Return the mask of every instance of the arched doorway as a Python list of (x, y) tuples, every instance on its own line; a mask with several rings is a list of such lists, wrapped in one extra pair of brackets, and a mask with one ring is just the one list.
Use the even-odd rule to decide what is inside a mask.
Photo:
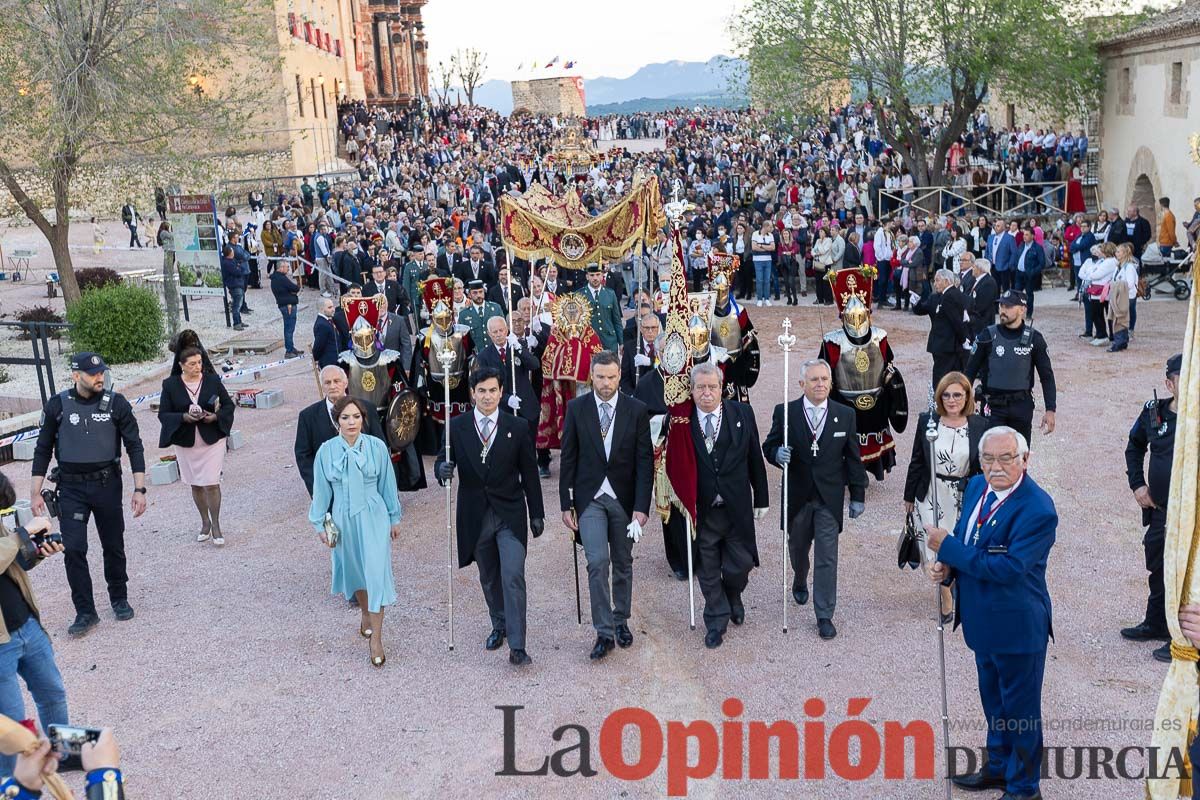
[[(1137, 205), (1141, 216), (1145, 218), (1150, 222), (1151, 230), (1156, 230), (1157, 221), (1156, 216), (1156, 198), (1153, 185), (1150, 178), (1143, 172), (1136, 178), (1130, 199), (1130, 203)], [(1125, 209), (1120, 209), (1124, 215)]]

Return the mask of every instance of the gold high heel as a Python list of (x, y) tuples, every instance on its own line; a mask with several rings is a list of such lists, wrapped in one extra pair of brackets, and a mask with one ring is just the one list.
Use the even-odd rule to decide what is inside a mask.
[(370, 639), (373, 635), (373, 630), (369, 628), (365, 628), (360, 627), (360, 635), (364, 638)]

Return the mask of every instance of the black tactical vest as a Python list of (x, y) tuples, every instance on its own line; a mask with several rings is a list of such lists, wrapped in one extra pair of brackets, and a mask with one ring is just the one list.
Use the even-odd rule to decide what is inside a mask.
[(992, 391), (1026, 391), (1030, 390), (1033, 365), (1032, 328), (1025, 324), (1020, 337), (1015, 341), (1000, 337), (998, 325), (989, 326), (992, 339), (988, 359), (988, 379), (986, 389)]
[(57, 456), (60, 463), (74, 463), (93, 464), (115, 461), (119, 459), (118, 431), (111, 417), (111, 392), (105, 392), (98, 404), (84, 405), (74, 398), (68, 390), (59, 394), (62, 405), (62, 415), (59, 421), (57, 440)]

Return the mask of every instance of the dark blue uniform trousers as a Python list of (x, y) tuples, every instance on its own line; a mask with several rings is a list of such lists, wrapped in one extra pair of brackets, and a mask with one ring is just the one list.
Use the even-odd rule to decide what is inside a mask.
[(1043, 746), (1041, 699), (1046, 651), (1042, 649), (1036, 653), (1014, 654), (975, 654), (982, 705), (988, 725), (986, 774), (1005, 777), (1007, 792), (1019, 794), (1033, 794), (1038, 792)]
[(92, 582), (87, 560), (89, 517), (94, 515), (103, 554), (104, 572), (111, 604), (127, 600), (127, 575), (123, 536), (124, 528), (122, 500), (122, 482), (119, 472), (102, 479), (83, 482), (60, 482), (59, 491), (61, 532), (63, 537), (65, 566), (74, 606), (77, 614), (96, 614)]

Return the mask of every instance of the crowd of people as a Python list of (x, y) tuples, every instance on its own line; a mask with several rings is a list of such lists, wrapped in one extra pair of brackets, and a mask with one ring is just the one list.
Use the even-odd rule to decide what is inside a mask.
[[(634, 645), (632, 552), (658, 505), (657, 458), (667, 446), (691, 448), (696, 461), (696, 540), (689, 542), (675, 514), (662, 523), (666, 562), (676, 578), (700, 583), (706, 648), (717, 648), (747, 618), (742, 594), (759, 559), (754, 529), (772, 503), (767, 465), (785, 471), (793, 602), (812, 606), (820, 639), (835, 638), (838, 535), (865, 510), (870, 472), (880, 480), (896, 460), (886, 421), (868, 431), (863, 422), (903, 385), (871, 314), (885, 310), (930, 316), (930, 406), (917, 423), (938, 431), (930, 450), (918, 435), (905, 479), (905, 512), (913, 516), (917, 565), (942, 585), (941, 622), (962, 624), (979, 669), (980, 693), (988, 720), (1040, 721), (1040, 683), (1051, 619), (1044, 572), (1058, 524), (1052, 499), (1026, 472), (1033, 425), (1035, 376), (1042, 386), (1044, 435), (1055, 430), (1055, 386), (1046, 341), (1032, 326), (1036, 297), (1058, 275), (1081, 304), (1085, 339), (1122, 351), (1135, 327), (1141, 261), (1150, 253), (1170, 257), (1180, 243), (1167, 198), (1161, 201), (1157, 234), (1138, 209), (1002, 218), (968, 214), (968, 206), (931, 211), (886, 196), (892, 179), (903, 193), (906, 167), (878, 138), (870, 106), (845, 107), (817, 120), (783, 121), (755, 111), (717, 110), (605, 118), (589, 124), (594, 137), (664, 135), (665, 150), (640, 153), (612, 149), (579, 175), (548, 159), (567, 124), (559, 119), (457, 107), (395, 113), (345, 101), (338, 108), (342, 143), (358, 179), (332, 182), (321, 176), (268, 199), (258, 190), (223, 212), (221, 270), (238, 328), (264, 272), (282, 318), (287, 355), (301, 354), (293, 339), (302, 294), (316, 296), (312, 351), (325, 397), (300, 413), (295, 444), (297, 467), (312, 500), (307, 520), (331, 556), (331, 590), (356, 606), (371, 665), (384, 667), (383, 614), (396, 600), (390, 543), (403, 532), (403, 494), (426, 489), (423, 457), (434, 456), (435, 479), (457, 493), (456, 564), (477, 567), (488, 614), (487, 651), (507, 645), (513, 666), (531, 664), (526, 625), (525, 555), (547, 526), (542, 487), (558, 449), (558, 512), (585, 555), (595, 662)], [(105, 388), (103, 358), (83, 352), (73, 360), (73, 388), (51, 401), (34, 460), (33, 511), (44, 514), (41, 491), (52, 457), (59, 459), (59, 503), (99, 523), (110, 603), (118, 621), (133, 617), (126, 589), (120, 466), (122, 445), (131, 462), (133, 514), (145, 510), (145, 461), (129, 402)], [(579, 270), (510, 255), (499, 235), (498, 198), (540, 183), (556, 193), (575, 191), (592, 216), (622, 201), (637, 172), (656, 175), (664, 193), (690, 203), (669, 229), (610, 263)], [(159, 408), (160, 447), (172, 446), (201, 521), (196, 542), (223, 545), (220, 479), (234, 408), (202, 345), (193, 337), (178, 340)], [(844, 320), (822, 343), (822, 356), (799, 365), (801, 397), (774, 408), (771, 430), (761, 437), (748, 399), (759, 356), (747, 305), (800, 304), (812, 291), (814, 304), (836, 305)], [(1077, 163), (1087, 149), (1086, 136), (994, 132), (984, 116), (975, 120), (948, 166), (1032, 169), (1048, 185), (1047, 164)], [(1148, 513), (1147, 557), (1152, 597), (1144, 623), (1122, 633), (1135, 640), (1164, 637), (1161, 601), (1162, 465), (1140, 477), (1141, 454), (1163, 455), (1161, 426), (1136, 428), (1127, 455), (1134, 498)], [(710, 317), (688, 324), (692, 412), (686, 431), (671, 439), (663, 335), (673, 280), (716, 297)], [(5, 712), (20, 718), (18, 673), (27, 679), (43, 726), (66, 718), (65, 692), (25, 581), (0, 591), (8, 630), (26, 630), (49, 668), (35, 677), (12, 668)], [(1006, 787), (1013, 797), (1036, 797), (1038, 776), (1020, 753), (1041, 750), (1040, 728), (1022, 726), (993, 743), (995, 763), (960, 782), (967, 788)], [(86, 526), (63, 516), (63, 544), (42, 544), (25, 558), (65, 554), (77, 616), (68, 633), (82, 637), (98, 624), (86, 558)], [(413, 391), (424, 409), (419, 432), (397, 443), (389, 402)], [(867, 286), (842, 297), (831, 279), (850, 273)], [(893, 403), (889, 413), (897, 431), (908, 410)], [(870, 385), (847, 384), (853, 371), (870, 375)], [(941, 120), (931, 113), (925, 135), (936, 137)], [(1175, 360), (1167, 366), (1168, 387), (1179, 377)], [(1200, 199), (1186, 239), (1195, 240)], [(995, 570), (1015, 575), (1000, 586)]]

